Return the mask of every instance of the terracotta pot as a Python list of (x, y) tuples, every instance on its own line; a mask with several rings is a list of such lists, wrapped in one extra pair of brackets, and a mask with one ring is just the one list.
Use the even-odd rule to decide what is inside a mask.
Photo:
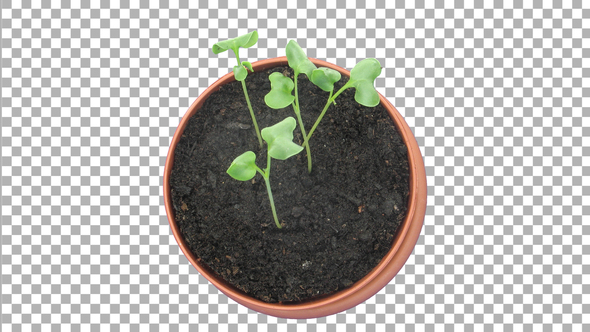
[[(247, 295), (219, 277), (206, 266), (201, 264), (199, 259), (192, 253), (184, 239), (176, 222), (171, 197), (169, 181), (173, 166), (175, 149), (182, 135), (190, 117), (201, 108), (207, 98), (221, 86), (234, 81), (234, 74), (230, 72), (218, 80), (201, 94), (192, 104), (181, 121), (173, 137), (165, 164), (163, 184), (165, 206), (169, 222), (174, 236), (184, 254), (195, 268), (219, 290), (235, 301), (255, 311), (278, 317), (300, 319), (321, 317), (337, 313), (353, 307), (365, 301), (375, 294), (391, 281), (408, 259), (416, 243), (422, 228), (426, 208), (427, 190), (425, 170), (422, 157), (417, 143), (409, 127), (393, 105), (380, 95), (381, 103), (387, 110), (401, 136), (407, 145), (410, 171), (410, 189), (407, 215), (400, 227), (389, 251), (379, 264), (368, 274), (350, 287), (323, 298), (295, 304), (266, 303)], [(287, 57), (280, 57), (256, 62), (252, 64), (255, 71), (259, 71), (270, 68), (287, 65)], [(311, 59), (316, 66), (332, 68), (349, 77), (349, 71), (330, 63), (321, 60)]]

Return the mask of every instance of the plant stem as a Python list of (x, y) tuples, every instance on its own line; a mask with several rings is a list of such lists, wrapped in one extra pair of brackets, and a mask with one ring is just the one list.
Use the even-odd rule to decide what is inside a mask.
[(313, 133), (321, 121), (331, 103), (335, 101), (336, 97), (349, 87), (347, 82), (336, 94), (333, 95), (333, 90), (330, 91), (330, 95), (327, 102), (324, 107), (320, 115), (314, 124), (314, 125), (307, 136), (307, 140), (305, 140), (303, 145), (302, 146), (306, 147)]
[(294, 81), (295, 99), (295, 105), (297, 109), (298, 111), (299, 109), (298, 90), (297, 85), (299, 72), (298, 74), (297, 70), (294, 74)]
[[(241, 80), (243, 90), (247, 104), (250, 113), (256, 132), (259, 142), (260, 147), (262, 150), (263, 145), (261, 135), (255, 116), (254, 112), (251, 105), (249, 97), (247, 91), (245, 80), (243, 80), (242, 82)], [(235, 49), (234, 51), (236, 58), (238, 67), (239, 65), (240, 67), (241, 63), (239, 58), (238, 49)]]
[(310, 149), (309, 145), (307, 142), (307, 136), (306, 132), (300, 113), (297, 84), (299, 72), (294, 72), (294, 84), (295, 96), (294, 103), (292, 103), (293, 108), (298, 120), (299, 124), (303, 137), (307, 155), (308, 163), (308, 173), (311, 173), (312, 167), (312, 161)]
[(259, 166), (254, 165), (255, 168), (258, 173), (260, 173), (264, 178), (265, 176), (265, 172), (258, 167)]
[(259, 141), (260, 147), (262, 149), (263, 145), (260, 131), (250, 102), (246, 87), (245, 81), (241, 81), (245, 97), (248, 107), (256, 132)]
[(269, 179), (265, 177), (265, 180), (267, 191), (271, 206), (271, 208), (276, 226), (280, 229), (282, 228), (281, 224), (279, 223), (275, 207)]
[(308, 173), (311, 173), (312, 167), (312, 162), (311, 153), (309, 145), (307, 141), (307, 136), (305, 128), (298, 107), (294, 104), (296, 103), (292, 103), (293, 108), (298, 120), (301, 131), (303, 136), (304, 142), (303, 146), (305, 146), (306, 151), (307, 155), (308, 165)]
[(333, 101), (343, 92), (347, 89), (351, 87), (350, 82), (351, 81), (349, 81), (331, 97), (332, 101)]
[(263, 174), (263, 178), (264, 178), (271, 207), (272, 212), (276, 226), (280, 229), (282, 228), (281, 224), (279, 223), (272, 193), (269, 179), (270, 175), (271, 159), (270, 155), (267, 155), (267, 168), (266, 168), (264, 173)]

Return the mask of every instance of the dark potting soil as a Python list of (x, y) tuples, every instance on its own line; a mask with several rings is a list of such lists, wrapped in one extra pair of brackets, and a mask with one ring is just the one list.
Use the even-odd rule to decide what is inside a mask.
[[(257, 166), (266, 168), (266, 146), (260, 149), (240, 82), (232, 82), (211, 95), (200, 110), (191, 118), (177, 146), (170, 183), (176, 219), (186, 241), (196, 256), (224, 279), (251, 296), (266, 302), (301, 301), (332, 293), (350, 286), (370, 272), (389, 250), (399, 225), (406, 215), (409, 189), (409, 171), (407, 149), (383, 106), (368, 108), (354, 102), (354, 89), (349, 89), (336, 98), (337, 105), (331, 105), (310, 141), (313, 164), (312, 174), (308, 174), (305, 150), (286, 161), (272, 160), (270, 180), (278, 217), (284, 228), (278, 229), (274, 222), (264, 181), (258, 173), (254, 180), (243, 182), (235, 180), (225, 172), (235, 157), (249, 150), (257, 154)], [(269, 74), (278, 70), (293, 79), (292, 70), (287, 67), (278, 67), (247, 76), (247, 89), (260, 129), (273, 125), (290, 116), (295, 117), (292, 107), (276, 110), (266, 107), (264, 97), (270, 90)], [(309, 132), (327, 100), (328, 94), (309, 82), (305, 75), (299, 75), (298, 85), (300, 106), (304, 124)], [(296, 127), (294, 142), (303, 144), (301, 132)], [(348, 79), (344, 77), (336, 86), (336, 92)]]

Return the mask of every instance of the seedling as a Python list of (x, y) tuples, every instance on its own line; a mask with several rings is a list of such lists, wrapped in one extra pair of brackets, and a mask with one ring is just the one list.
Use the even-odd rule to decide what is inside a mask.
[(255, 176), (257, 172), (261, 174), (265, 182), (273, 216), (275, 223), (279, 229), (282, 227), (278, 220), (271, 189), (270, 182), (271, 158), (285, 160), (301, 152), (303, 148), (292, 141), (293, 139), (293, 131), (296, 126), (295, 118), (289, 117), (272, 126), (265, 128), (261, 131), (262, 138), (266, 141), (268, 146), (267, 155), (267, 167), (261, 170), (255, 163), (256, 156), (254, 152), (248, 151), (237, 157), (228, 168), (227, 173), (236, 180), (243, 181), (251, 180)]
[[(271, 91), (265, 97), (265, 101), (268, 106), (276, 109), (283, 108), (291, 104), (297, 117), (304, 141), (303, 145), (306, 149), (308, 164), (308, 172), (311, 173), (312, 167), (312, 160), (311, 153), (304, 124), (301, 117), (298, 94), (297, 82), (299, 74), (303, 73), (311, 80), (314, 72), (318, 70), (316, 66), (312, 63), (301, 48), (295, 41), (291, 40), (286, 47), (286, 54), (288, 61), (288, 65), (294, 70), (294, 77), (293, 81), (289, 78), (284, 76), (279, 73), (272, 73), (269, 78), (271, 82)], [(337, 82), (340, 78), (340, 73), (330, 69), (324, 68), (331, 72), (330, 79), (337, 75)], [(295, 89), (295, 97), (290, 93)]]
[(334, 94), (332, 96), (333, 85), (336, 81), (336, 75), (326, 69), (320, 68), (312, 73), (311, 81), (325, 91), (330, 91), (330, 96), (320, 115), (313, 126), (303, 144), (304, 147), (307, 146), (310, 139), (329, 107), (342, 92), (349, 88), (356, 88), (354, 99), (360, 104), (367, 107), (374, 107), (378, 105), (380, 101), (380, 97), (374, 86), (375, 79), (380, 75), (382, 68), (378, 60), (372, 58), (368, 58), (357, 63), (350, 73), (350, 78), (348, 82)]
[[(307, 57), (299, 45), (295, 41), (291, 40), (286, 47), (286, 53), (289, 65), (294, 71), (294, 81), (277, 72), (274, 73), (269, 76), (271, 83), (271, 91), (265, 97), (266, 104), (271, 108), (278, 109), (286, 107), (291, 104), (296, 115), (304, 141), (308, 138), (300, 113), (297, 84), (299, 74), (303, 72), (310, 80), (313, 70), (318, 69)], [(305, 144), (308, 162), (308, 172), (311, 172), (312, 166), (311, 154), (309, 144)], [(294, 88), (295, 96), (291, 94)]]
[(241, 82), (247, 105), (251, 115), (252, 119), (258, 138), (261, 149), (263, 145), (260, 131), (250, 101), (247, 91), (245, 80), (248, 74), (248, 70), (253, 71), (251, 63), (246, 61), (240, 61), (239, 54), (239, 48), (248, 48), (256, 44), (258, 37), (257, 30), (249, 33), (232, 39), (221, 41), (213, 45), (212, 49), (213, 53), (218, 54), (226, 51), (230, 49), (234, 52), (237, 61), (237, 65), (233, 67), (233, 71), (235, 79)]
[[(334, 84), (340, 80), (341, 75), (338, 71), (325, 67), (317, 68), (309, 59), (301, 48), (295, 41), (291, 40), (285, 48), (289, 66), (294, 70), (294, 80), (277, 73), (270, 74), (271, 90), (265, 97), (266, 104), (272, 108), (283, 108), (291, 104), (296, 114), (304, 140), (302, 146), (306, 148), (308, 163), (308, 172), (312, 171), (312, 161), (309, 140), (325, 114), (331, 103), (335, 103), (335, 99), (345, 90), (352, 87), (356, 88), (355, 100), (364, 106), (373, 107), (379, 103), (379, 96), (374, 87), (374, 80), (381, 72), (381, 66), (377, 59), (366, 59), (361, 61), (352, 69), (349, 81), (339, 90), (334, 95)], [(299, 73), (304, 73), (312, 83), (329, 93), (328, 99), (321, 113), (308, 135), (305, 129), (300, 113), (297, 84)], [(290, 93), (294, 88), (295, 96)]]

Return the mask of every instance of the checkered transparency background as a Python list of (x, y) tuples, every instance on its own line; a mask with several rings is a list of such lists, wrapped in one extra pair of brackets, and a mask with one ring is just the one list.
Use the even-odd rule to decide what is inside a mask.
[[(419, 331), (590, 331), (590, 1), (416, 1), (368, 1), (339, 1), (338, 7), (327, 1), (142, 1), (6, 1), (2, 1), (2, 126), (1, 325), (3, 331), (174, 331), (178, 330), (227, 331), (355, 331)], [(250, 311), (225, 297), (196, 272), (179, 249), (168, 226), (162, 199), (163, 167), (171, 137), (188, 106), (206, 87), (233, 67), (231, 54), (211, 54), (212, 43), (256, 29), (260, 35), (258, 44), (240, 55), (250, 61), (283, 55), (287, 40), (296, 39), (309, 55), (351, 69), (358, 60), (374, 56), (385, 67), (375, 86), (398, 108), (414, 132), (424, 156), (428, 180), (428, 207), (422, 234), (413, 253), (400, 273), (378, 294), (355, 308), (333, 316), (305, 321), (279, 319)]]

